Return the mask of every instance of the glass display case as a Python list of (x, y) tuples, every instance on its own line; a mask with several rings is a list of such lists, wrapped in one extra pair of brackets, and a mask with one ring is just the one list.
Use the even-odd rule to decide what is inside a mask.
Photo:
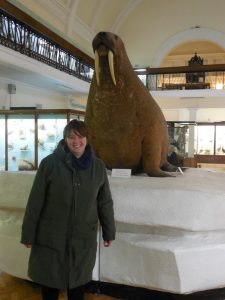
[(205, 155), (214, 155), (214, 138), (215, 126), (213, 125), (200, 125), (198, 124), (195, 128), (195, 148), (196, 154)]
[(4, 115), (0, 115), (0, 171), (5, 170), (5, 158), (6, 160), (5, 155), (5, 117)]
[(8, 126), (7, 135), (8, 145), (7, 149), (8, 153), (7, 158), (8, 156), (8, 171), (29, 170), (34, 170), (34, 157), (35, 133), (34, 135), (35, 128), (35, 124), (34, 115), (26, 115), (20, 114), (22, 115), (8, 115)]
[(62, 110), (0, 110), (0, 170), (18, 171), (19, 170), (36, 170), (38, 167), (42, 159), (54, 151), (58, 143), (63, 137), (63, 130), (68, 121), (75, 119), (79, 119), (84, 120), (84, 113), (85, 112), (67, 109)]
[(172, 145), (176, 146), (180, 154), (181, 154), (184, 156), (186, 156), (188, 152), (189, 131), (189, 129), (188, 124), (184, 124), (176, 122), (169, 122), (167, 123), (168, 127), (169, 141)]
[(52, 153), (56, 147), (58, 143), (63, 137), (63, 130), (67, 123), (67, 120), (63, 114), (57, 114), (59, 115), (53, 114), (55, 115), (39, 115), (38, 120), (38, 166), (43, 158)]
[(220, 122), (223, 124), (197, 124), (199, 125), (195, 127), (195, 149), (196, 154), (203, 155), (225, 155), (225, 127), (224, 122)]
[[(0, 171), (9, 170), (9, 171), (28, 170), (36, 170), (42, 159), (53, 152), (59, 142), (63, 137), (63, 130), (65, 126), (70, 120), (75, 119), (84, 120), (85, 112), (70, 109), (44, 110), (0, 110)], [(189, 141), (190, 136), (193, 130), (190, 126), (194, 127), (194, 147), (195, 156), (201, 157), (206, 161), (205, 157), (210, 156), (209, 161), (218, 161), (224, 164), (225, 154), (225, 122), (215, 123), (197, 123), (178, 122), (167, 122), (170, 142), (177, 147), (180, 154), (186, 157), (188, 153)]]
[(225, 155), (225, 126), (218, 126), (217, 124), (216, 129), (216, 145), (215, 147), (216, 151), (216, 155)]
[(209, 123), (201, 124), (203, 123), (198, 123), (195, 129), (195, 156), (197, 163), (199, 167), (206, 167), (219, 169), (224, 170), (225, 162), (225, 121), (221, 122), (213, 123)]
[(85, 115), (83, 114), (78, 114), (80, 115), (72, 113), (70, 115), (70, 120), (77, 119), (83, 121), (84, 121), (85, 117)]

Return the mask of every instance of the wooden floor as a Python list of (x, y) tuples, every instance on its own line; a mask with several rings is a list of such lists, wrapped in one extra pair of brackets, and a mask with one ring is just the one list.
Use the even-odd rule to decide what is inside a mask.
[[(40, 290), (39, 286), (35, 284), (28, 281), (13, 277), (6, 274), (2, 274), (4, 275), (0, 275), (0, 300), (41, 300)], [(208, 300), (225, 300), (224, 295), (224, 291), (218, 292), (205, 293), (201, 293), (201, 295), (196, 296), (192, 299), (193, 295), (181, 295), (181, 297), (187, 299), (191, 300), (195, 299)], [(84, 300), (118, 300), (118, 298), (113, 298), (105, 295), (93, 294), (85, 294)], [(181, 298), (175, 295), (175, 297), (171, 297), (172, 293), (170, 296), (166, 296), (156, 297), (153, 295), (149, 298), (144, 297), (143, 299), (149, 299), (153, 300), (158, 299), (172, 299), (177, 300)], [(67, 300), (66, 293), (61, 293), (58, 300)], [(133, 295), (128, 299), (133, 299)], [(138, 299), (142, 299), (142, 297), (138, 297)]]
[[(6, 274), (2, 274), (0, 277), (0, 300), (41, 300), (40, 291), (40, 290), (39, 286), (27, 281), (10, 276)], [(84, 300), (112, 300), (117, 298), (115, 298), (109, 297), (104, 295), (92, 294), (85, 294), (85, 296)], [(61, 292), (59, 299), (61, 300), (65, 300), (67, 299), (65, 294)]]

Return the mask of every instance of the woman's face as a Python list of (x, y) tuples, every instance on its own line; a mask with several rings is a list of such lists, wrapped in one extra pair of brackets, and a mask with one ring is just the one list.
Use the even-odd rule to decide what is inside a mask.
[(74, 155), (78, 158), (82, 156), (85, 150), (85, 148), (87, 144), (87, 138), (80, 135), (79, 132), (74, 129), (72, 129), (68, 137), (66, 138), (66, 142), (69, 149)]

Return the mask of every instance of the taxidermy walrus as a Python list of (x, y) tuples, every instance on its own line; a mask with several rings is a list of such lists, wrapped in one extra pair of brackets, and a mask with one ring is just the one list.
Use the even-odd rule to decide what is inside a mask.
[(89, 133), (89, 140), (94, 150), (95, 154), (105, 162), (107, 168), (127, 168), (132, 169), (132, 173), (145, 172), (150, 176), (159, 177), (166, 177), (172, 175), (166, 171), (174, 171), (175, 168), (167, 162), (167, 156), (169, 144), (168, 139), (168, 132), (166, 122), (161, 110), (142, 83), (134, 71), (128, 57), (122, 40), (115, 34), (108, 32), (100, 32), (95, 37), (92, 44), (95, 55), (95, 70), (90, 88), (87, 104), (85, 120)]

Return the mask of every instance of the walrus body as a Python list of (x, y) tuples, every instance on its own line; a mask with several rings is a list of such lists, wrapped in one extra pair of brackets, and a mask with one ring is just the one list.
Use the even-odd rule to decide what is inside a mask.
[[(107, 32), (102, 32), (97, 34), (93, 41), (93, 49), (96, 55), (96, 64), (95, 71), (90, 88), (87, 104), (85, 120), (89, 133), (89, 140), (97, 156), (101, 158), (109, 169), (116, 168), (130, 168), (134, 172), (145, 172), (150, 176), (160, 177), (171, 176), (167, 171), (174, 171), (174, 167), (167, 162), (168, 145), (168, 132), (166, 122), (161, 110), (137, 76), (134, 71), (126, 53), (124, 45), (121, 39), (114, 34)], [(115, 58), (112, 63), (108, 62), (108, 53)]]

